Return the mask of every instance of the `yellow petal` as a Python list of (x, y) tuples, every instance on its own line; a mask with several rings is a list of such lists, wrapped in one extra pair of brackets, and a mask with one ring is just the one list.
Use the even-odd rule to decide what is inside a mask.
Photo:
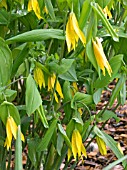
[(72, 153), (69, 147), (68, 151), (68, 155), (67, 153), (68, 158), (68, 162), (69, 161), (72, 155)]
[(38, 18), (38, 19), (42, 19), (42, 17), (40, 15), (40, 9), (39, 4), (37, 0), (29, 0), (28, 5), (28, 11), (29, 11), (33, 10), (35, 14)]
[(24, 143), (25, 141), (25, 139), (23, 134), (21, 132), (21, 139)]
[(72, 146), (72, 152), (75, 159), (76, 159), (77, 153), (78, 153), (77, 149), (76, 140), (76, 134), (74, 130), (72, 136), (72, 142), (71, 140)]
[(7, 137), (4, 144), (4, 148), (5, 147), (7, 146), (7, 150), (9, 150), (10, 147), (11, 149), (11, 139), (10, 141)]
[(87, 159), (87, 155), (86, 150), (82, 142), (81, 149), (83, 154)]
[(82, 156), (81, 155), (81, 150), (82, 142), (82, 138), (78, 130), (76, 128), (75, 130), (76, 140), (76, 144), (78, 153), (78, 157)]
[(62, 91), (61, 86), (58, 80), (57, 81), (56, 86), (56, 90), (62, 99), (63, 98), (64, 98)]
[(97, 135), (96, 139), (99, 149), (99, 150), (101, 154), (102, 155), (106, 155), (107, 153), (106, 145), (104, 141), (102, 140), (104, 139), (102, 139), (98, 136)]
[(49, 75), (48, 80), (48, 90), (49, 92), (52, 88), (51, 81), (51, 77)]
[(83, 112), (82, 109), (83, 108), (78, 108), (78, 112), (79, 112), (81, 116)]
[(75, 15), (76, 14), (72, 13), (72, 21), (74, 29), (78, 37), (79, 37), (83, 44), (87, 43), (86, 42), (86, 39), (83, 33), (80, 29)]
[(28, 5), (28, 12), (29, 12), (33, 9), (32, 6), (32, 0), (29, 0)]
[(105, 67), (107, 70), (109, 75), (111, 76), (112, 70), (104, 53), (103, 48), (99, 39), (97, 38), (96, 37), (96, 41), (97, 42), (93, 41), (93, 48), (95, 56), (96, 59), (99, 66), (102, 70), (103, 72), (104, 77), (105, 75)]
[(10, 117), (7, 118), (6, 127), (6, 132), (7, 136), (4, 146), (8, 146), (7, 147), (8, 150), (10, 146), (11, 149), (12, 134), (11, 126), (11, 122)]
[(52, 88), (54, 88), (56, 77), (54, 73), (52, 77), (51, 75), (51, 84)]
[(105, 14), (105, 15), (109, 17), (110, 20), (112, 17), (112, 15), (108, 8), (108, 6), (106, 6), (103, 10), (103, 11)]
[(66, 39), (68, 50), (69, 52), (74, 49), (75, 49), (76, 45), (76, 44), (78, 41), (78, 37), (75, 32), (72, 21), (72, 14), (70, 13), (68, 21), (66, 27)]
[(78, 90), (77, 83), (75, 82), (73, 82), (72, 85), (74, 88), (73, 90), (75, 94)]
[(16, 139), (17, 133), (17, 128), (18, 128), (12, 116), (9, 117), (10, 121), (11, 125), (10, 123), (11, 131), (12, 133), (15, 139)]
[(55, 100), (58, 104), (59, 100), (58, 102), (58, 98), (55, 92), (54, 94)]
[(34, 70), (34, 78), (37, 84), (38, 84), (41, 90), (42, 84), (43, 84), (44, 89), (45, 87), (45, 82), (44, 75), (42, 71), (39, 67), (36, 67)]

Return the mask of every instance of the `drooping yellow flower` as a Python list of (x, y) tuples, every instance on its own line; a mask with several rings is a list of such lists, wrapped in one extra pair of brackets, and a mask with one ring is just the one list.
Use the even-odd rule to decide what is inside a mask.
[(83, 45), (86, 43), (86, 39), (83, 33), (80, 29), (78, 23), (78, 22), (74, 13), (75, 12), (71, 12), (69, 16), (69, 17), (66, 27), (66, 39), (68, 50), (69, 52), (74, 49), (74, 51), (78, 42), (78, 38), (79, 39), (82, 41)]
[[(54, 73), (53, 75), (48, 77), (48, 91), (53, 90), (55, 83), (56, 79), (56, 75)], [(56, 90), (58, 94), (59, 94), (61, 98), (64, 98), (62, 91), (61, 86), (58, 80), (57, 79), (56, 86)], [(58, 98), (56, 93), (55, 92), (54, 96), (57, 103), (58, 103)]]
[[(75, 159), (76, 159), (76, 158), (78, 154), (78, 158), (82, 157), (81, 156), (81, 154), (82, 152), (84, 156), (87, 157), (86, 150), (82, 142), (82, 138), (78, 130), (76, 129), (75, 129), (72, 134), (72, 142), (71, 140), (72, 146), (72, 152)], [(70, 155), (69, 156), (70, 158)]]
[(98, 37), (96, 37), (96, 41), (93, 40), (93, 48), (95, 56), (97, 63), (102, 71), (103, 71), (103, 75), (105, 76), (105, 67), (107, 70), (109, 75), (111, 76), (112, 70), (110, 65), (104, 53), (102, 45)]
[(106, 155), (107, 153), (106, 145), (102, 138), (101, 139), (98, 135), (96, 138), (96, 139), (99, 150), (101, 154), (102, 155)]
[[(10, 147), (11, 149), (12, 134), (16, 140), (16, 136), (18, 128), (12, 116), (9, 116), (7, 119), (6, 127), (6, 131), (7, 135), (4, 145), (4, 147), (7, 146), (7, 150), (9, 150)], [(23, 134), (21, 132), (21, 140), (24, 141), (25, 141)]]
[(103, 11), (107, 18), (108, 15), (109, 19), (113, 18), (112, 17), (112, 15), (109, 9), (108, 10), (108, 6), (106, 6), (103, 10)]
[(38, 84), (41, 90), (42, 84), (45, 89), (45, 81), (43, 72), (39, 67), (35, 67), (34, 72), (34, 78), (37, 84)]
[(29, 13), (32, 9), (36, 15), (38, 18), (38, 19), (42, 19), (40, 9), (39, 4), (37, 0), (29, 0), (28, 5), (28, 11)]

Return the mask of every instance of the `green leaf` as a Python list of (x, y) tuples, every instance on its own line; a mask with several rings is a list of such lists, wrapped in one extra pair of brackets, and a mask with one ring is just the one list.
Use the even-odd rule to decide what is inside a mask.
[(80, 106), (80, 108), (84, 106), (83, 104), (88, 105), (89, 105), (93, 104), (93, 100), (92, 95), (86, 94), (80, 92), (76, 92), (71, 102), (71, 105), (73, 109), (74, 107), (74, 103), (76, 103), (79, 108)]
[(87, 22), (91, 12), (91, 5), (90, 4), (91, 0), (85, 0), (82, 6), (82, 8), (79, 20), (79, 26), (82, 30), (84, 28)]
[(0, 12), (0, 25), (7, 25), (8, 23), (8, 16), (9, 18), (7, 11), (3, 9), (1, 9)]
[(38, 161), (37, 157), (41, 156), (40, 155), (40, 153), (36, 151), (36, 146), (38, 146), (39, 142), (40, 141), (38, 137), (34, 137), (36, 138), (30, 138), (27, 140), (28, 148), (28, 155), (31, 162), (34, 167), (37, 168)]
[(55, 19), (55, 15), (53, 7), (51, 0), (47, 0), (49, 1), (45, 0), (45, 4), (51, 18), (55, 21), (56, 17)]
[(13, 77), (17, 71), (19, 67), (24, 61), (27, 56), (29, 51), (28, 44), (26, 44), (23, 48), (22, 50), (21, 48), (20, 54), (19, 52), (15, 59), (13, 64), (12, 71), (12, 75), (11, 76)]
[(12, 69), (12, 64), (13, 60), (12, 59), (12, 55), (10, 50), (7, 45), (6, 45), (4, 40), (1, 38), (0, 39), (0, 87), (3, 86), (7, 85), (10, 79), (10, 77)]
[(42, 103), (41, 97), (37, 88), (35, 82), (30, 74), (29, 75), (26, 81), (26, 110), (29, 117), (35, 110), (39, 108), (39, 107)]
[(70, 84), (70, 82), (69, 81), (65, 81), (63, 85), (63, 93), (64, 99), (63, 100), (63, 104), (65, 104), (64, 108), (65, 116), (64, 120), (67, 119), (65, 120), (69, 121), (71, 117), (71, 115), (72, 110), (70, 104), (72, 97), (71, 89)]
[(19, 113), (17, 109), (13, 104), (14, 103), (12, 103), (5, 101), (0, 105), (0, 118), (4, 124), (5, 126), (6, 124), (7, 118), (9, 115), (10, 113), (10, 117), (11, 115), (18, 126), (20, 123), (20, 118)]
[[(94, 130), (95, 134), (101, 138), (103, 139), (107, 146), (111, 149), (118, 159), (121, 159), (119, 158), (123, 157), (123, 155), (118, 148), (117, 143), (112, 137), (105, 133), (106, 132), (100, 131), (100, 129), (96, 126), (95, 125)], [(126, 166), (126, 161), (124, 161), (122, 162), (124, 167)]]
[(110, 23), (103, 12), (101, 8), (97, 3), (93, 2), (91, 2), (91, 5), (94, 10), (95, 10), (102, 20), (103, 24), (104, 24), (108, 31), (111, 35), (114, 41), (119, 41), (118, 35), (117, 34), (114, 30)]
[[(111, 163), (107, 166), (104, 168), (102, 169), (105, 170), (110, 170), (111, 169), (118, 164), (122, 162), (126, 159), (127, 159), (127, 155), (124, 156), (115, 161)], [(126, 169), (126, 168), (125, 167), (125, 169)]]
[(118, 95), (118, 94), (122, 88), (126, 80), (126, 77), (123, 73), (115, 86), (115, 88), (114, 88), (111, 96), (109, 102), (109, 106), (111, 107), (113, 105), (114, 101)]
[(116, 98), (118, 99), (118, 103), (124, 105), (126, 101), (126, 92), (125, 94), (126, 88), (126, 80), (123, 85), (121, 91), (120, 89), (119, 96)]
[(58, 124), (58, 129), (59, 127), (60, 132), (64, 138), (65, 141), (68, 147), (71, 149), (71, 143), (66, 133), (61, 124)]
[(63, 31), (59, 29), (36, 29), (38, 30), (34, 30), (23, 33), (18, 35), (6, 40), (6, 42), (10, 44), (10, 43), (17, 42), (28, 42), (41, 41), (54, 38), (55, 39), (64, 40), (65, 38), (64, 34), (63, 36)]
[(106, 86), (111, 82), (112, 82), (119, 70), (121, 66), (123, 58), (123, 56), (124, 55), (121, 54), (117, 55), (112, 58), (111, 59), (109, 62), (110, 65), (112, 69), (112, 74), (110, 78), (109, 74), (104, 75), (106, 76), (102, 75), (101, 76), (101, 80), (99, 77), (95, 82), (94, 87), (97, 88), (102, 88)]
[(73, 81), (77, 81), (77, 75), (76, 74), (75, 67), (73, 64), (66, 73), (58, 75), (60, 76), (58, 77), (64, 80)]
[(46, 132), (44, 136), (41, 141), (37, 147), (37, 151), (40, 151), (38, 152), (46, 150), (50, 141), (51, 141), (52, 136), (56, 127), (57, 122), (56, 118), (55, 120), (53, 120), (50, 126), (49, 127), (49, 128)]
[(74, 61), (74, 59), (64, 59), (66, 58), (62, 59), (61, 63), (60, 64), (60, 65), (55, 62), (54, 61), (49, 63), (48, 66), (49, 64), (50, 70), (51, 70), (57, 73), (58, 74), (63, 74), (69, 70), (69, 69), (72, 65)]
[(58, 133), (57, 141), (57, 145), (56, 148), (59, 155), (61, 156), (61, 151), (63, 146), (64, 140), (64, 139), (61, 133)]
[(0, 102), (3, 102), (5, 99), (6, 98), (8, 102), (12, 102), (15, 98), (17, 94), (17, 91), (9, 89), (5, 89), (7, 90), (0, 91)]
[(99, 104), (97, 103), (99, 102), (101, 98), (102, 90), (100, 87), (93, 95), (93, 99), (95, 104)]
[(22, 170), (23, 169), (22, 164), (22, 149), (21, 134), (20, 125), (18, 125), (17, 136), (16, 140), (15, 155), (15, 170)]
[(119, 122), (120, 120), (114, 112), (109, 110), (105, 110), (105, 111), (102, 115), (102, 111), (99, 112), (96, 116), (96, 120), (100, 122), (101, 121), (102, 122), (103, 121), (104, 122), (112, 118), (113, 118), (117, 121), (115, 122)]
[(104, 8), (108, 5), (111, 0), (103, 0), (99, 1), (101, 0), (96, 0), (97, 3), (103, 8)]
[(48, 128), (49, 127), (48, 124), (45, 114), (45, 113), (44, 109), (42, 105), (40, 105), (40, 106), (37, 110), (41, 120), (45, 128)]

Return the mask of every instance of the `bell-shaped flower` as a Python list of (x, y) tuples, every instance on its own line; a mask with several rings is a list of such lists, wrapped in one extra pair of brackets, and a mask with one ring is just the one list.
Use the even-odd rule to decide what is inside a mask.
[[(71, 140), (72, 146), (72, 152), (75, 159), (76, 159), (76, 158), (78, 154), (78, 158), (82, 157), (81, 154), (82, 152), (84, 156), (87, 157), (86, 150), (82, 142), (82, 138), (78, 130), (76, 129), (75, 129), (72, 134), (72, 142)], [(70, 157), (70, 152), (69, 155)]]
[(86, 39), (83, 33), (80, 29), (78, 23), (78, 21), (77, 20), (74, 12), (71, 12), (69, 16), (69, 17), (66, 27), (66, 39), (68, 50), (69, 52), (74, 49), (74, 51), (76, 47), (79, 39), (82, 41), (83, 45), (85, 45), (86, 41)]
[(33, 10), (35, 14), (38, 18), (38, 19), (42, 19), (40, 9), (39, 4), (37, 0), (29, 0), (28, 5), (28, 11), (29, 13), (32, 9)]
[(45, 89), (45, 81), (43, 72), (39, 67), (35, 67), (34, 72), (34, 78), (37, 84), (38, 84), (41, 90), (42, 84)]
[[(56, 79), (56, 75), (54, 73), (53, 75), (48, 77), (48, 91), (50, 91), (51, 89), (51, 92), (54, 88)], [(62, 91), (61, 85), (60, 84), (58, 80), (57, 79), (56, 86), (56, 90), (58, 94), (59, 94), (61, 98), (64, 98)], [(55, 91), (54, 96), (57, 103), (58, 103), (58, 98), (56, 93)]]
[[(12, 116), (10, 116), (7, 118), (6, 127), (6, 132), (7, 136), (4, 144), (4, 147), (7, 146), (7, 150), (9, 150), (10, 147), (11, 149), (12, 135), (13, 135), (16, 140), (16, 137), (18, 128)], [(25, 141), (23, 134), (21, 132), (21, 140), (24, 141)]]
[(102, 155), (106, 155), (107, 153), (106, 145), (102, 138), (101, 139), (98, 135), (96, 138), (96, 139), (99, 150), (101, 154)]
[(94, 53), (97, 63), (102, 71), (103, 71), (103, 75), (105, 76), (105, 67), (107, 70), (109, 75), (111, 76), (112, 70), (110, 65), (104, 53), (102, 45), (99, 39), (99, 38), (96, 37), (96, 41), (93, 40), (93, 47)]

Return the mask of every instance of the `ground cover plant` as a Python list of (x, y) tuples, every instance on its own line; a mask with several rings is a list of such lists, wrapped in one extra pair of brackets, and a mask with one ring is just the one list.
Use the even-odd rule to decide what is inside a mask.
[[(77, 162), (81, 160), (82, 164), (87, 160), (88, 148), (93, 140), (97, 143), (100, 154), (105, 156), (109, 147), (119, 160), (112, 165), (122, 162), (123, 169), (127, 168), (126, 156), (122, 150), (120, 144), (104, 131), (105, 124), (112, 118), (117, 122), (121, 121), (114, 112), (118, 107), (126, 104), (126, 86), (127, 64), (127, 4), (126, 0), (47, 0), (0, 0), (0, 170), (8, 169), (12, 168), (16, 170), (29, 169), (59, 170), (63, 160), (65, 163), (63, 169), (66, 170), (70, 165), (70, 169), (75, 168)], [(97, 104), (100, 102), (103, 91), (111, 92), (109, 99), (101, 110), (97, 112)], [(27, 158), (24, 167), (22, 162), (24, 150), (26, 152)], [(13, 150), (14, 152), (14, 163), (13, 168), (11, 163)], [(116, 86), (112, 89), (109, 85), (114, 81)], [(115, 108), (111, 110), (115, 101), (117, 103)]]

